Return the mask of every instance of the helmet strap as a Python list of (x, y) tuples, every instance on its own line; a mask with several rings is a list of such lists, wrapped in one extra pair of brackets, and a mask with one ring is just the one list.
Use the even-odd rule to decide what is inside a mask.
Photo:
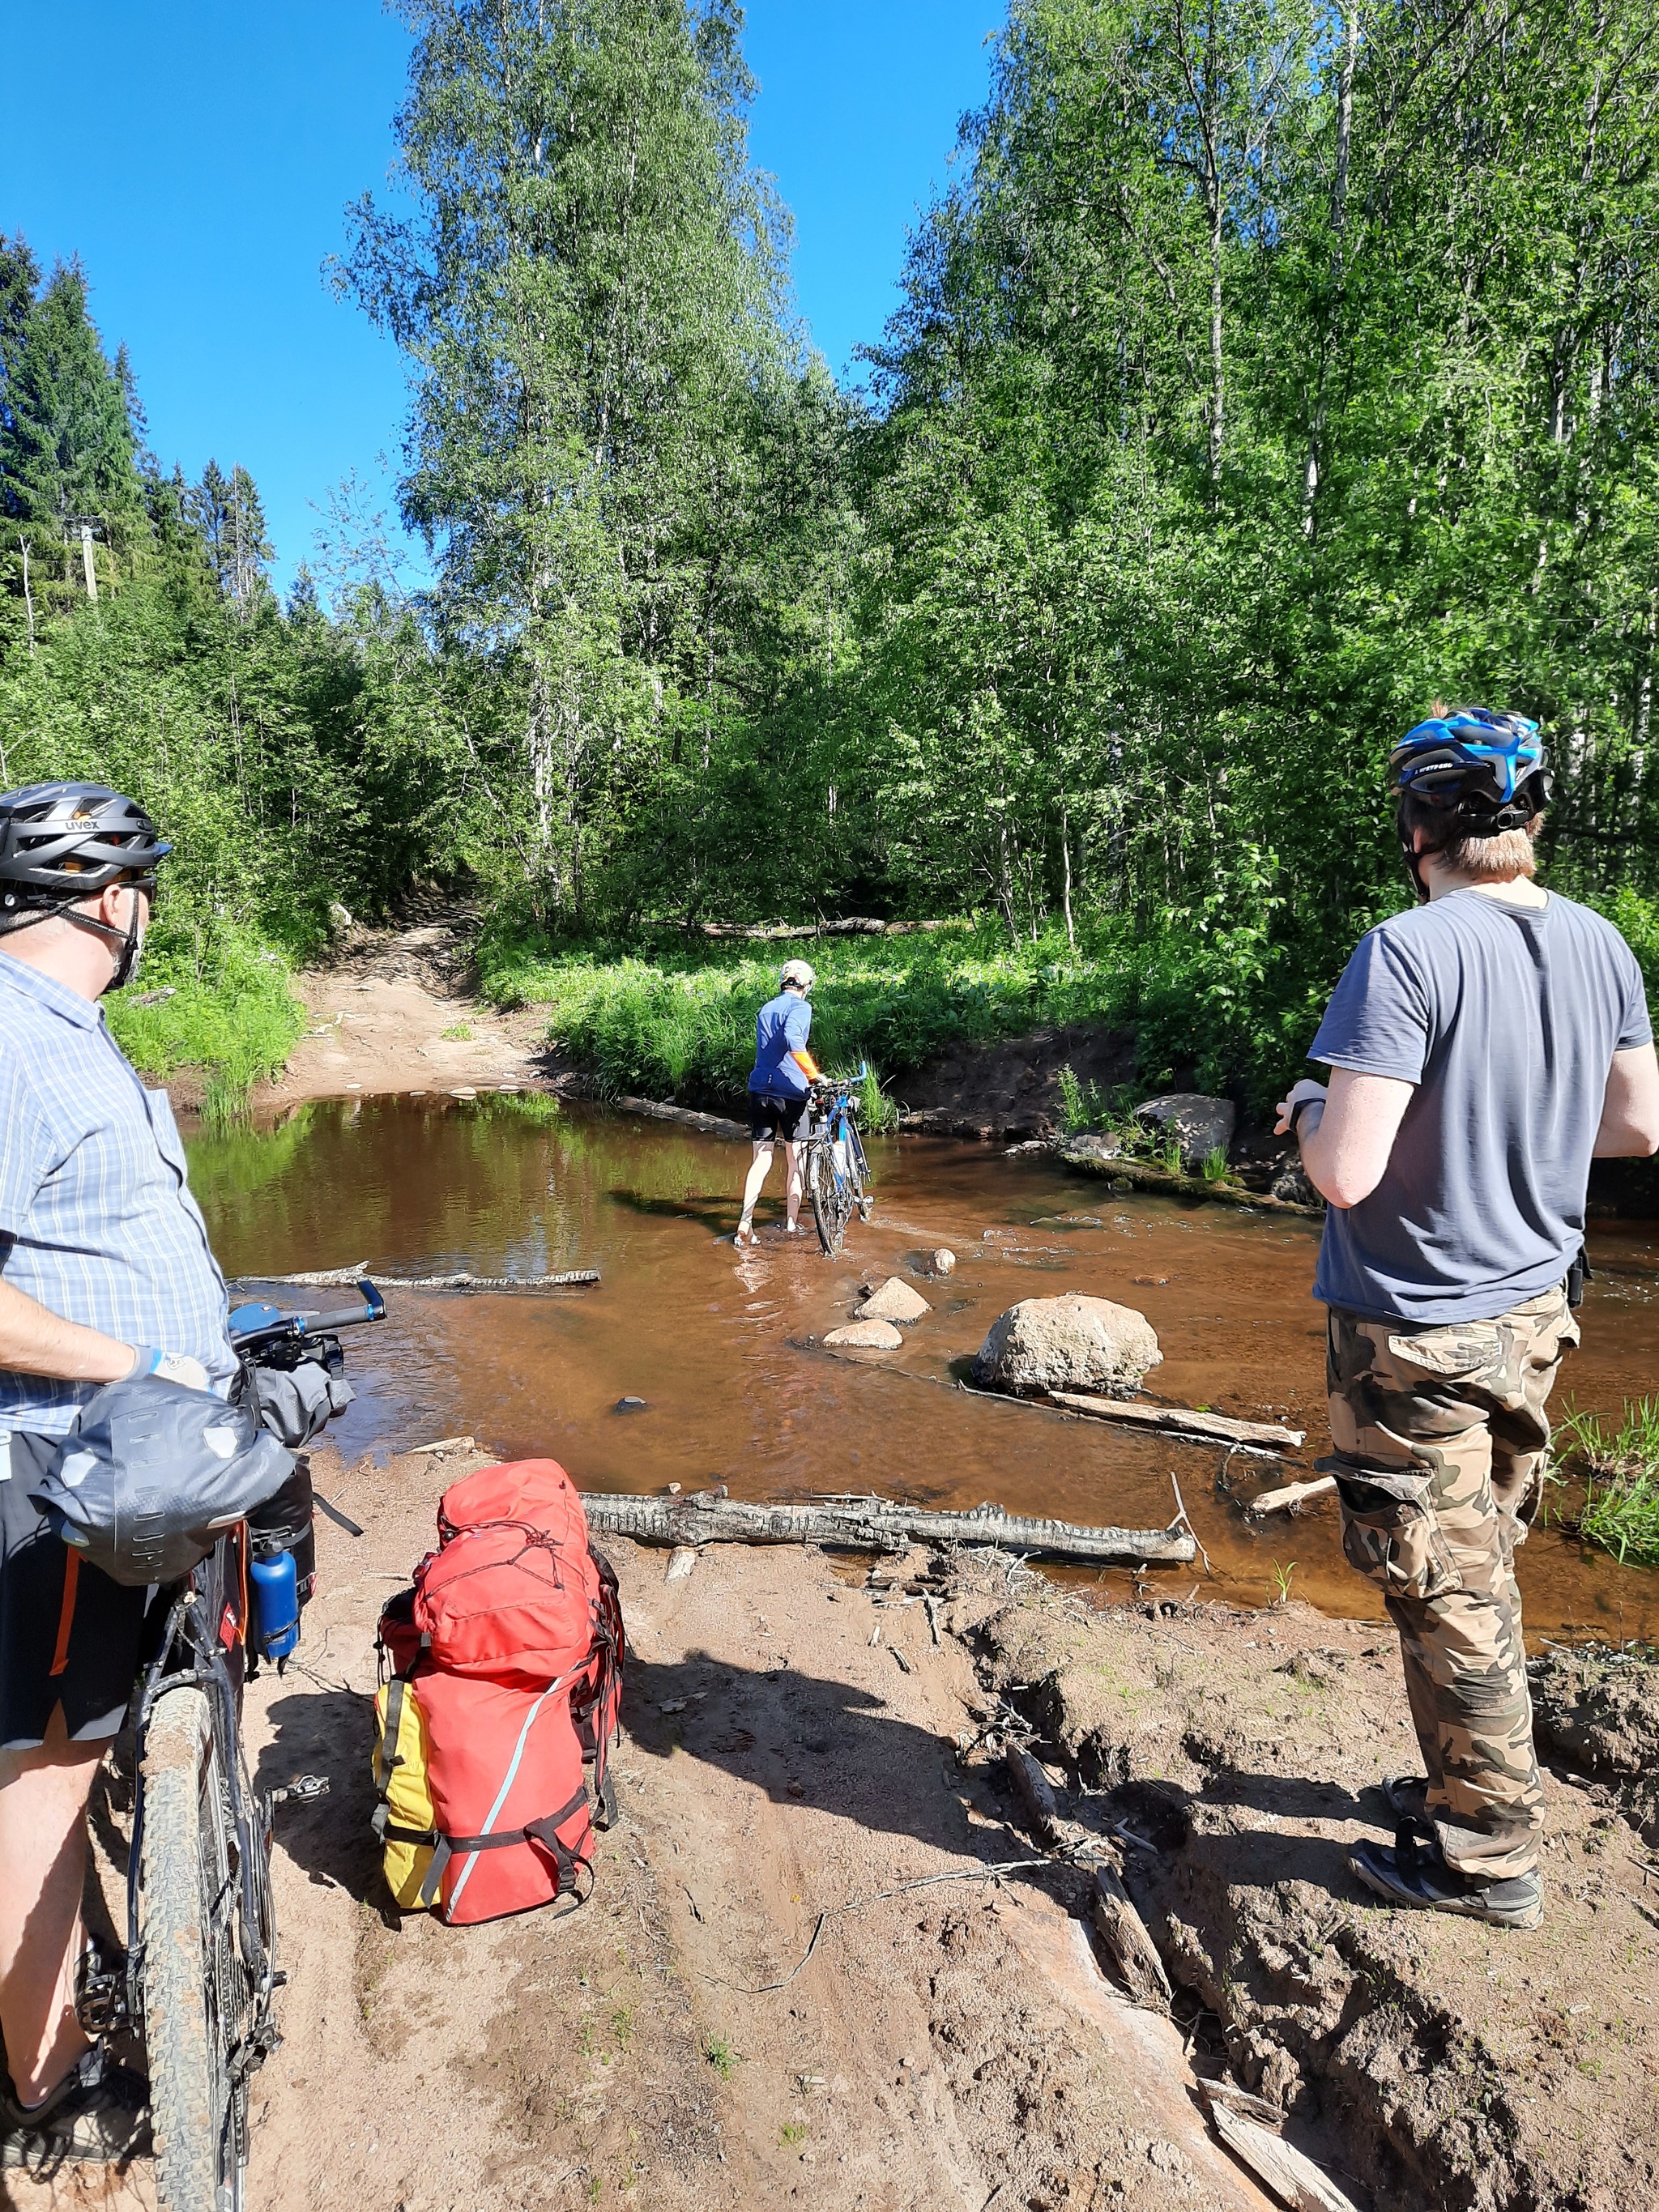
[(1431, 895), (1421, 872), (1421, 857), (1415, 849), (1410, 833), (1401, 832), (1400, 842), (1406, 872), (1419, 904), (1429, 903)]
[(64, 909), (65, 916), (74, 925), (100, 936), (118, 950), (114, 972), (106, 989), (118, 990), (129, 984), (137, 969), (144, 934), (138, 925), (136, 899), (133, 921), (125, 931), (71, 908)]
[[(83, 930), (97, 935), (118, 949), (115, 970), (106, 989), (118, 990), (130, 982), (137, 967), (144, 933), (138, 926), (137, 903), (131, 924), (125, 930), (101, 922), (64, 899), (38, 898), (22, 905), (9, 914), (0, 914), (0, 936), (16, 933), (55, 917), (62, 919)], [(145, 884), (134, 882), (125, 886), (137, 891), (149, 889)]]

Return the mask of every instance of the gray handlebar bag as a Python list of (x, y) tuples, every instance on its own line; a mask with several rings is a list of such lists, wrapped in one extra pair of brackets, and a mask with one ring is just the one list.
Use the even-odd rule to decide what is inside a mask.
[(83, 1407), (76, 1430), (61, 1437), (19, 1433), (11, 1439), (11, 1473), (63, 1540), (119, 1584), (142, 1586), (180, 1581), (210, 1552), (220, 1536), (282, 1487), (295, 1467), (291, 1455), (244, 1409), (155, 1376), (108, 1384)]
[(296, 1449), (309, 1442), (331, 1419), (352, 1402), (356, 1393), (343, 1376), (331, 1376), (319, 1361), (304, 1358), (289, 1370), (254, 1367), (248, 1371), (248, 1387), (244, 1397), (251, 1397), (262, 1425), (287, 1446)]

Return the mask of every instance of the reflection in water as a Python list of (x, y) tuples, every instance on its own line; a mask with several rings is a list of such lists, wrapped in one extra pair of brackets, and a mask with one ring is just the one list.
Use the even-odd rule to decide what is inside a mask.
[[(600, 1287), (526, 1297), (392, 1293), (390, 1321), (350, 1344), (358, 1401), (332, 1433), (344, 1451), (376, 1451), (468, 1431), (507, 1455), (552, 1453), (585, 1487), (639, 1491), (725, 1480), (738, 1496), (866, 1488), (958, 1506), (992, 1498), (1015, 1511), (1153, 1526), (1170, 1517), (1172, 1470), (1215, 1567), (1217, 1592), (1260, 1603), (1293, 1561), (1292, 1590), (1339, 1613), (1370, 1613), (1368, 1590), (1341, 1563), (1333, 1505), (1252, 1531), (1218, 1486), (1222, 1453), (966, 1396), (951, 1385), (999, 1312), (1021, 1297), (1078, 1289), (1141, 1308), (1158, 1330), (1165, 1359), (1150, 1380), (1161, 1398), (1306, 1427), (1304, 1462), (1325, 1448), (1322, 1315), (1308, 1297), (1317, 1237), (1314, 1224), (1104, 1192), (1047, 1161), (929, 1139), (872, 1143), (878, 1214), (837, 1263), (765, 1224), (760, 1249), (739, 1256), (730, 1245), (744, 1149), (649, 1122), (507, 1096), (318, 1103), (301, 1109), (276, 1132), (195, 1138), (191, 1176), (228, 1272), (288, 1272), (367, 1263), (388, 1273), (529, 1274), (592, 1265)], [(1648, 1387), (1659, 1365), (1659, 1263), (1647, 1228), (1622, 1224), (1595, 1237), (1583, 1351), (1570, 1362), (1563, 1396), (1605, 1413)], [(1520, 1557), (1531, 1631), (1591, 1626), (1617, 1636), (1659, 1633), (1659, 1581), (1538, 1529)], [(913, 1272), (939, 1243), (958, 1254), (955, 1274), (921, 1286), (934, 1307), (896, 1354), (838, 1358), (806, 1346), (839, 1322), (864, 1279)], [(1233, 1458), (1224, 1477), (1243, 1495), (1285, 1478), (1273, 1462)], [(644, 1398), (646, 1411), (618, 1414), (623, 1396)]]

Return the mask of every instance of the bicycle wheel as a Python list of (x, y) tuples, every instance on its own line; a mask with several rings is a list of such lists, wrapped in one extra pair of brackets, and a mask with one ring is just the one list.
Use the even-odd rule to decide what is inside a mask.
[(156, 1704), (146, 1729), (142, 1763), (141, 1921), (145, 2033), (149, 2056), (158, 2196), (167, 2212), (240, 2212), (246, 2142), (246, 2082), (233, 2084), (227, 2027), (248, 2008), (252, 1987), (236, 1936), (237, 1893), (226, 1789), (208, 1698), (198, 1686), (168, 1691)]
[(844, 1192), (836, 1176), (830, 1143), (826, 1139), (815, 1142), (809, 1147), (806, 1168), (807, 1188), (821, 1248), (825, 1256), (835, 1257), (840, 1250), (848, 1215)]
[(869, 1188), (870, 1178), (868, 1164), (856, 1121), (849, 1116), (847, 1127), (848, 1174), (851, 1188), (849, 1214), (855, 1210), (862, 1222), (871, 1218), (873, 1202)]

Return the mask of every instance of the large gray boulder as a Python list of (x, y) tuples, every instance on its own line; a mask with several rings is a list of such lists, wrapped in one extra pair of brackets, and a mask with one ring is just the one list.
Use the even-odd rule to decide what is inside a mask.
[(1161, 1096), (1143, 1103), (1134, 1109), (1135, 1118), (1166, 1137), (1173, 1136), (1178, 1143), (1184, 1164), (1190, 1169), (1199, 1167), (1216, 1150), (1226, 1154), (1236, 1127), (1237, 1110), (1231, 1100), (1195, 1093), (1177, 1093)]
[(1070, 1293), (1057, 1297), (1025, 1299), (1003, 1313), (993, 1325), (976, 1358), (972, 1374), (977, 1386), (1024, 1397), (1061, 1389), (1120, 1395), (1137, 1388), (1147, 1370), (1162, 1362), (1155, 1331), (1141, 1313), (1106, 1299)]

